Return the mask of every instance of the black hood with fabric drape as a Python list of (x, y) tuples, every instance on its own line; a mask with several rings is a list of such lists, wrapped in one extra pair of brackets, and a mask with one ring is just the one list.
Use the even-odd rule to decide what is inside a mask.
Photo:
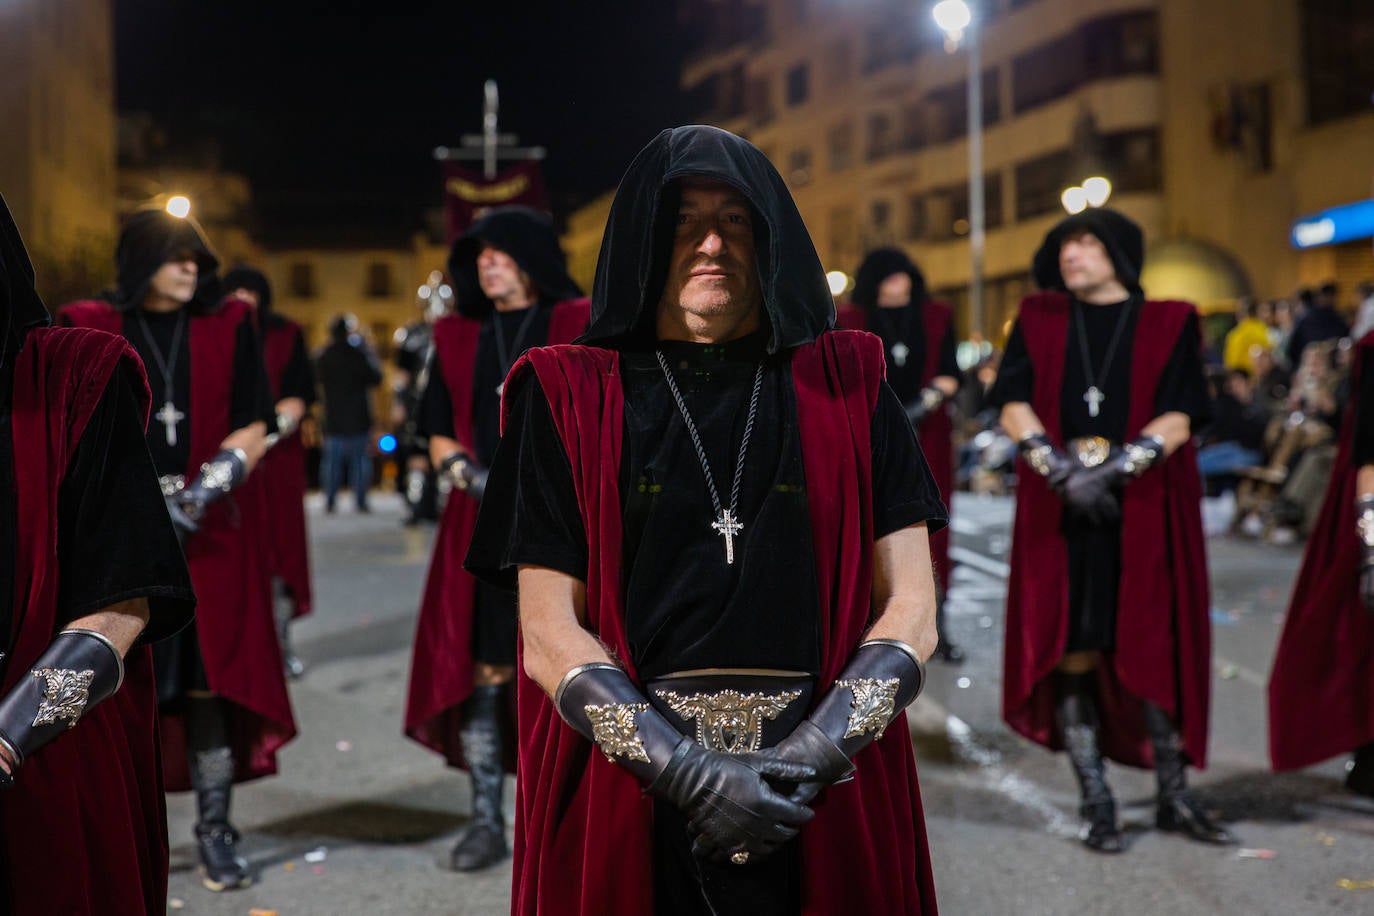
[(653, 340), (657, 305), (665, 281), (678, 202), (677, 182), (684, 177), (702, 177), (727, 183), (742, 194), (760, 217), (755, 229), (758, 268), (765, 315), (770, 326), (769, 353), (805, 344), (835, 325), (835, 309), (822, 266), (803, 221), (781, 176), (761, 151), (747, 141), (728, 132), (709, 126), (687, 126), (664, 130), (637, 155), (624, 176), (612, 204), (599, 257), (593, 293), (591, 323), (581, 342), (597, 346), (622, 347), (641, 339)]
[(26, 333), (30, 328), (49, 326), (51, 318), (35, 288), (35, 274), (16, 224), (4, 199), (0, 196), (0, 321), (4, 325), (0, 345), (0, 363), (8, 362), (10, 357), (21, 349)]
[(448, 262), (449, 273), (454, 285), (457, 311), (468, 317), (480, 319), (493, 310), (495, 306), (480, 288), (476, 259), (485, 244), (508, 254), (530, 278), (542, 302), (549, 304), (580, 297), (584, 294), (567, 273), (566, 262), (551, 218), (543, 212), (526, 206), (507, 206), (491, 210), (473, 223), (454, 244)]
[(215, 273), (219, 265), (219, 261), (199, 224), (194, 219), (175, 217), (161, 209), (150, 208), (137, 211), (128, 217), (121, 230), (116, 251), (117, 280), (115, 288), (107, 297), (115, 308), (125, 311), (142, 303), (153, 275), (179, 251), (188, 250), (194, 253), (199, 269), (197, 290), (191, 306), (202, 311), (212, 309), (218, 302), (219, 284)]
[(1114, 267), (1117, 279), (1132, 294), (1141, 295), (1140, 275), (1144, 257), (1144, 235), (1139, 225), (1118, 211), (1103, 207), (1088, 209), (1067, 217), (1050, 230), (1033, 259), (1032, 272), (1036, 284), (1042, 289), (1067, 292), (1059, 267), (1059, 254), (1064, 241), (1076, 234), (1089, 232), (1098, 238), (1106, 248)]
[(221, 290), (226, 296), (238, 289), (246, 289), (256, 293), (258, 300), (256, 308), (260, 327), (279, 326), (285, 323), (285, 319), (272, 310), (273, 300), (271, 286), (268, 279), (260, 270), (241, 264), (229, 270), (221, 277), (219, 285)]
[(879, 287), (885, 279), (899, 273), (906, 273), (911, 280), (910, 304), (922, 304), (928, 297), (927, 286), (923, 275), (912, 259), (902, 250), (890, 247), (876, 249), (867, 255), (855, 274), (855, 286), (851, 299), (854, 304), (866, 309), (877, 308)]

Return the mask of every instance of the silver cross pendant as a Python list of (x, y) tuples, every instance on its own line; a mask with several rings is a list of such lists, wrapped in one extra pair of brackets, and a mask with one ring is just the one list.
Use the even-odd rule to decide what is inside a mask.
[(731, 510), (725, 509), (711, 527), (725, 538), (727, 565), (733, 565), (734, 559), (734, 548), (733, 539), (742, 531), (743, 525), (739, 520), (734, 518)]

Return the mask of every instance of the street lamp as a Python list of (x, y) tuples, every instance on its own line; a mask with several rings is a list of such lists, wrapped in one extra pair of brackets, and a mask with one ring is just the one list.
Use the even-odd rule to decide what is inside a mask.
[(189, 216), (191, 209), (191, 201), (185, 195), (174, 195), (168, 199), (165, 205), (166, 212), (177, 218), (183, 219)]
[(1095, 176), (1084, 180), (1081, 185), (1067, 188), (1061, 193), (1061, 202), (1068, 214), (1077, 214), (1090, 207), (1094, 208), (1103, 206), (1110, 197), (1112, 188), (1108, 178)]
[(829, 289), (833, 297), (837, 298), (843, 294), (850, 286), (850, 278), (844, 271), (838, 270), (831, 270), (826, 273), (826, 278)]
[(984, 199), (982, 133), (983, 123), (980, 55), (977, 29), (973, 21), (973, 12), (966, 0), (940, 0), (931, 10), (934, 20), (946, 36), (945, 49), (952, 54), (963, 41), (968, 53), (967, 93), (969, 180), (969, 236), (971, 259), (971, 273), (969, 291), (970, 331), (980, 333), (983, 329), (983, 267), (985, 240), (985, 203)]

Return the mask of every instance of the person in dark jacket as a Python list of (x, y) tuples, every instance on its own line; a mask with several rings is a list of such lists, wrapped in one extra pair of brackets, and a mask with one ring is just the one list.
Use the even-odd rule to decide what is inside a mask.
[(325, 411), (324, 430), (324, 451), (321, 472), (327, 512), (335, 512), (337, 495), (347, 467), (355, 495), (355, 504), (358, 512), (369, 512), (367, 494), (371, 476), (371, 461), (368, 452), (368, 438), (372, 425), (371, 390), (380, 384), (382, 377), (375, 355), (355, 331), (356, 319), (340, 314), (330, 325), (331, 341), (316, 358), (316, 372), (322, 391)]

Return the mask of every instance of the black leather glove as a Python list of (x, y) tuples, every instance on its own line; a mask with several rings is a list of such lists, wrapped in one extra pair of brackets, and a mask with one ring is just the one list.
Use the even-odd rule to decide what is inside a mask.
[(679, 733), (649, 702), (621, 669), (604, 663), (576, 667), (565, 676), (555, 695), (555, 704), (566, 722), (597, 745), (608, 759), (627, 769), (644, 783), (648, 791), (684, 811), (696, 840), (694, 851), (704, 857), (742, 862), (767, 854), (794, 836), (814, 812), (775, 790), (764, 778), (793, 783), (815, 780), (816, 772), (808, 764), (786, 761), (768, 753), (733, 756), (707, 750)]
[(101, 634), (86, 629), (68, 629), (58, 633), (26, 677), (22, 678), (0, 702), (0, 739), (13, 761), (13, 771), (7, 775), (0, 769), (0, 786), (12, 785), (15, 771), (35, 752), (75, 725), (85, 711), (115, 693), (122, 683), (124, 672), (122, 657), (112, 643)]
[[(247, 475), (247, 455), (240, 449), (221, 449), (210, 460), (201, 465), (199, 476), (182, 490), (173, 496), (172, 500), (190, 522), (198, 526), (209, 506), (221, 499), (243, 482)], [(175, 513), (172, 521), (182, 530)]]
[(939, 408), (947, 398), (944, 392), (934, 387), (925, 387), (920, 391), (916, 400), (905, 406), (905, 411), (909, 420), (913, 426), (917, 426), (928, 416)]
[(173, 524), (179, 543), (184, 547), (191, 536), (200, 530), (199, 525), (187, 515), (179, 503), (178, 494), (164, 496), (170, 518)]
[(1033, 472), (1046, 479), (1052, 489), (1062, 495), (1064, 485), (1071, 473), (1078, 465), (1052, 443), (1044, 432), (1026, 435), (1018, 443), (1018, 449), (1023, 459)]
[(1120, 486), (1141, 475), (1164, 456), (1164, 441), (1156, 435), (1136, 439), (1108, 457), (1103, 463), (1091, 468), (1075, 468), (1063, 486), (1062, 494), (1068, 506), (1098, 524), (1114, 522), (1120, 517), (1120, 502), (1116, 492)]
[(816, 772), (816, 779), (799, 781), (791, 786), (775, 783), (781, 788), (789, 790), (791, 801), (808, 803), (824, 788), (844, 778), (855, 770), (851, 760), (858, 752), (882, 735), (885, 729), (920, 693), (925, 681), (925, 669), (911, 647), (895, 640), (877, 639), (864, 642), (858, 647), (835, 684), (807, 718), (772, 751), (777, 756), (811, 766)]
[(469, 459), (461, 452), (454, 452), (444, 458), (439, 464), (439, 472), (449, 475), (457, 489), (476, 500), (480, 501), (483, 497), (488, 477), (488, 469)]
[(1359, 586), (1361, 600), (1366, 611), (1374, 613), (1374, 494), (1361, 496), (1357, 502), (1357, 531), (1362, 543), (1362, 551)]

